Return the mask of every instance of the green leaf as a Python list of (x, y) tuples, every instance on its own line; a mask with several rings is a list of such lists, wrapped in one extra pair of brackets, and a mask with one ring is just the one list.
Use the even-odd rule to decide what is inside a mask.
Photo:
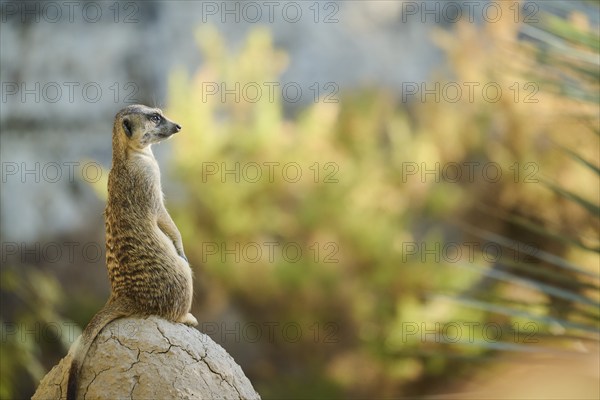
[(599, 167), (595, 165), (591, 162), (585, 159), (578, 154), (572, 150), (560, 144), (556, 143), (554, 143), (558, 146), (573, 159), (586, 167), (590, 169), (598, 175), (600, 176), (600, 167)]
[(544, 178), (540, 178), (540, 182), (556, 193), (578, 204), (587, 210), (596, 217), (600, 217), (600, 207), (581, 197), (552, 183)]
[(596, 326), (587, 325), (549, 316), (544, 316), (533, 314), (529, 312), (515, 309), (473, 299), (464, 297), (440, 294), (437, 294), (433, 296), (450, 300), (471, 307), (480, 309), (498, 314), (508, 315), (508, 316), (525, 318), (530, 320), (534, 320), (551, 325), (552, 324), (557, 324), (567, 328), (575, 329), (595, 334), (600, 336), (600, 332)]
[(460, 225), (467, 231), (474, 235), (508, 248), (519, 251), (564, 269), (597, 279), (600, 279), (600, 274), (588, 271), (559, 256), (554, 255), (540, 249), (535, 249), (535, 251), (528, 250), (526, 245), (522, 243), (488, 231), (480, 229), (468, 224), (461, 223)]
[(600, 303), (574, 292), (559, 288), (537, 281), (517, 276), (517, 275), (495, 269), (483, 267), (476, 268), (475, 266), (463, 264), (454, 264), (457, 266), (480, 272), (485, 275), (507, 282), (530, 287), (550, 296), (561, 298), (575, 302), (593, 306), (600, 308)]

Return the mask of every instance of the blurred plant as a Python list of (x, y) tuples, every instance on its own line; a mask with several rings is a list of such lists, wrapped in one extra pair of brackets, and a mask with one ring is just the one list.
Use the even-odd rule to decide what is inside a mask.
[[(281, 92), (243, 99), (221, 98), (222, 91), (249, 83), (276, 82), (288, 61), (284, 53), (274, 50), (267, 30), (253, 30), (239, 53), (229, 54), (220, 36), (208, 26), (198, 31), (197, 40), (206, 62), (192, 78), (178, 70), (171, 76), (168, 114), (187, 128), (174, 144), (178, 171), (189, 191), (186, 202), (174, 214), (193, 264), (202, 266), (198, 285), (206, 286), (204, 302), (210, 316), (237, 309), (251, 323), (297, 323), (304, 331), (297, 343), (260, 341), (261, 362), (243, 367), (264, 397), (392, 396), (438, 391), (499, 350), (532, 353), (578, 352), (596, 339), (598, 331), (598, 218), (598, 178), (598, 121), (593, 102), (598, 82), (581, 63), (594, 57), (580, 57), (569, 64), (569, 54), (541, 69), (539, 53), (552, 49), (518, 39), (522, 26), (510, 21), (481, 27), (460, 23), (453, 32), (438, 31), (435, 38), (453, 62), (453, 71), (458, 82), (494, 82), (509, 92), (497, 102), (471, 101), (465, 95), (456, 102), (417, 101), (402, 110), (392, 94), (368, 89), (343, 94), (340, 103), (315, 102), (295, 117), (285, 118)], [(557, 22), (554, 16), (544, 28), (567, 36), (578, 53), (598, 54), (597, 44), (582, 24)], [(501, 333), (492, 340), (479, 328), (467, 342), (453, 343), (443, 329), (459, 324), (500, 327)], [(461, 179), (414, 174), (414, 167), (428, 169), (457, 164)], [(467, 243), (493, 244), (502, 249), (502, 258), (490, 261), (486, 254), (469, 255)], [(495, 180), (480, 174), (469, 176), (467, 166), (496, 163), (504, 173)], [(563, 67), (575, 78), (577, 90), (554, 91)], [(457, 259), (439, 258), (440, 247), (457, 244), (463, 255)], [(536, 102), (528, 103), (517, 91), (532, 89)], [(281, 251), (289, 245), (302, 256)], [(553, 77), (551, 88), (540, 76)]]
[[(500, 80), (513, 76), (530, 78), (541, 97), (534, 113), (526, 113), (527, 124), (507, 124), (508, 129), (519, 134), (519, 140), (512, 139), (503, 146), (518, 163), (534, 160), (538, 177), (533, 188), (506, 181), (486, 195), (475, 197), (475, 213), (461, 225), (465, 231), (498, 248), (509, 250), (509, 256), (495, 260), (489, 268), (468, 266), (473, 271), (479, 270), (484, 278), (468, 290), (449, 297), (468, 307), (485, 311), (492, 318), (512, 324), (514, 337), (530, 337), (517, 345), (511, 336), (492, 343), (480, 342), (468, 345), (494, 348), (522, 355), (508, 370), (537, 354), (544, 364), (570, 365), (559, 371), (549, 371), (557, 380), (550, 385), (537, 379), (530, 385), (536, 388), (535, 396), (556, 396), (557, 387), (564, 390), (572, 386), (568, 380), (587, 370), (586, 363), (599, 363), (598, 341), (600, 330), (600, 275), (597, 267), (600, 248), (600, 162), (598, 140), (600, 125), (598, 112), (600, 77), (599, 39), (597, 22), (592, 28), (585, 15), (571, 10), (567, 2), (557, 2), (566, 17), (542, 13), (538, 25), (520, 25), (517, 30), (522, 40), (498, 40), (511, 28), (507, 26), (491, 26), (488, 35), (498, 37), (494, 41), (482, 34), (478, 39), (501, 45), (488, 50), (490, 66), (490, 77)], [(582, 387), (581, 396), (597, 396), (597, 369)], [(449, 51), (458, 49), (449, 36), (443, 34), (439, 37)], [(519, 393), (503, 383), (502, 393)], [(478, 41), (472, 31), (461, 40)], [(490, 160), (497, 159), (498, 152), (489, 151)], [(599, 3), (592, 3), (592, 14), (598, 11)], [(518, 106), (509, 106), (511, 113), (518, 113)], [(504, 372), (497, 375), (508, 378), (509, 373)], [(569, 396), (578, 396), (570, 389)], [(520, 384), (521, 395), (526, 389)]]
[[(598, 264), (600, 200), (598, 139), (599, 125), (597, 110), (599, 83), (599, 41), (582, 14), (572, 13), (565, 19), (544, 12), (538, 26), (517, 26), (518, 32), (535, 39), (534, 45), (528, 40), (501, 41), (511, 26), (494, 26), (480, 39), (489, 43), (500, 43), (486, 54), (500, 69), (491, 69), (490, 76), (505, 85), (511, 84), (512, 76), (526, 76), (533, 80), (540, 94), (539, 105), (524, 114), (518, 102), (506, 106), (511, 114), (527, 115), (527, 124), (509, 123), (501, 134), (509, 137), (515, 130), (522, 137), (505, 142), (504, 148), (509, 150), (509, 157), (522, 164), (533, 161), (538, 177), (534, 180), (518, 182), (504, 181), (492, 191), (495, 200), (486, 195), (475, 200), (486, 204), (477, 204), (476, 224), (487, 228), (466, 227), (468, 232), (500, 248), (512, 250), (512, 260), (506, 257), (496, 261), (491, 269), (480, 269), (485, 276), (476, 289), (460, 299), (472, 306), (516, 318), (524, 316), (536, 322), (536, 333), (559, 340), (568, 339), (564, 345), (572, 349), (579, 348), (585, 342), (593, 344), (598, 338), (600, 274), (593, 266)], [(488, 231), (490, 220), (496, 220), (496, 230), (501, 225), (502, 236)], [(490, 290), (492, 281), (505, 283), (498, 299), (498, 292)], [(448, 50), (456, 47), (447, 36), (440, 35)], [(523, 290), (516, 287), (528, 288), (531, 297), (523, 305)], [(488, 153), (490, 160), (499, 160), (498, 154), (491, 149)], [(470, 32), (461, 39), (475, 41), (474, 33)], [(472, 298), (476, 294), (489, 301), (478, 301)], [(537, 295), (537, 302), (534, 293), (545, 295), (547, 302)], [(523, 183), (538, 183), (532, 187), (524, 187)], [(493, 140), (487, 145), (496, 146)]]
[[(37, 384), (45, 374), (47, 366), (42, 361), (51, 352), (55, 352), (50, 359), (61, 357), (79, 332), (75, 324), (64, 319), (57, 312), (64, 300), (61, 295), (62, 291), (59, 282), (53, 275), (35, 268), (22, 268), (20, 272), (13, 268), (6, 267), (1, 270), (0, 288), (3, 299), (2, 308), (0, 351), (0, 364), (2, 372), (0, 383), (0, 399), (21, 398)], [(23, 377), (29, 377), (29, 382), (25, 381)]]

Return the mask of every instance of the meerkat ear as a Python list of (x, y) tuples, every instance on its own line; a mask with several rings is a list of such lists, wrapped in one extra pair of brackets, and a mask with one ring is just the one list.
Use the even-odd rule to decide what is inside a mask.
[(124, 118), (122, 124), (126, 135), (130, 138), (132, 135), (132, 128), (130, 120), (126, 118)]

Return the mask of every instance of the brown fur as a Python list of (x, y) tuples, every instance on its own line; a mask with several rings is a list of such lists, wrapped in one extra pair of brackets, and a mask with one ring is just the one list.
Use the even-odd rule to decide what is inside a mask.
[(176, 226), (165, 208), (160, 180), (160, 170), (151, 150), (151, 145), (167, 138), (182, 128), (165, 118), (160, 110), (140, 105), (132, 105), (123, 109), (116, 115), (113, 130), (113, 160), (108, 182), (108, 198), (105, 214), (106, 240), (106, 261), (112, 292), (107, 304), (93, 318), (83, 332), (79, 342), (74, 351), (68, 381), (67, 400), (76, 400), (79, 373), (88, 350), (97, 335), (109, 322), (121, 317), (157, 315), (171, 321), (194, 325), (198, 323), (190, 313), (193, 291), (191, 270), (184, 253), (181, 236)]

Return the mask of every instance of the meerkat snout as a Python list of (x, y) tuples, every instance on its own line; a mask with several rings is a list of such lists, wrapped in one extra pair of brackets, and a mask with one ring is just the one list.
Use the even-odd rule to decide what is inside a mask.
[(173, 135), (174, 134), (179, 132), (182, 128), (179, 124), (175, 123), (173, 123), (169, 121), (170, 125), (171, 123), (172, 125), (169, 130), (165, 133), (161, 135), (160, 133), (159, 136), (167, 138)]

